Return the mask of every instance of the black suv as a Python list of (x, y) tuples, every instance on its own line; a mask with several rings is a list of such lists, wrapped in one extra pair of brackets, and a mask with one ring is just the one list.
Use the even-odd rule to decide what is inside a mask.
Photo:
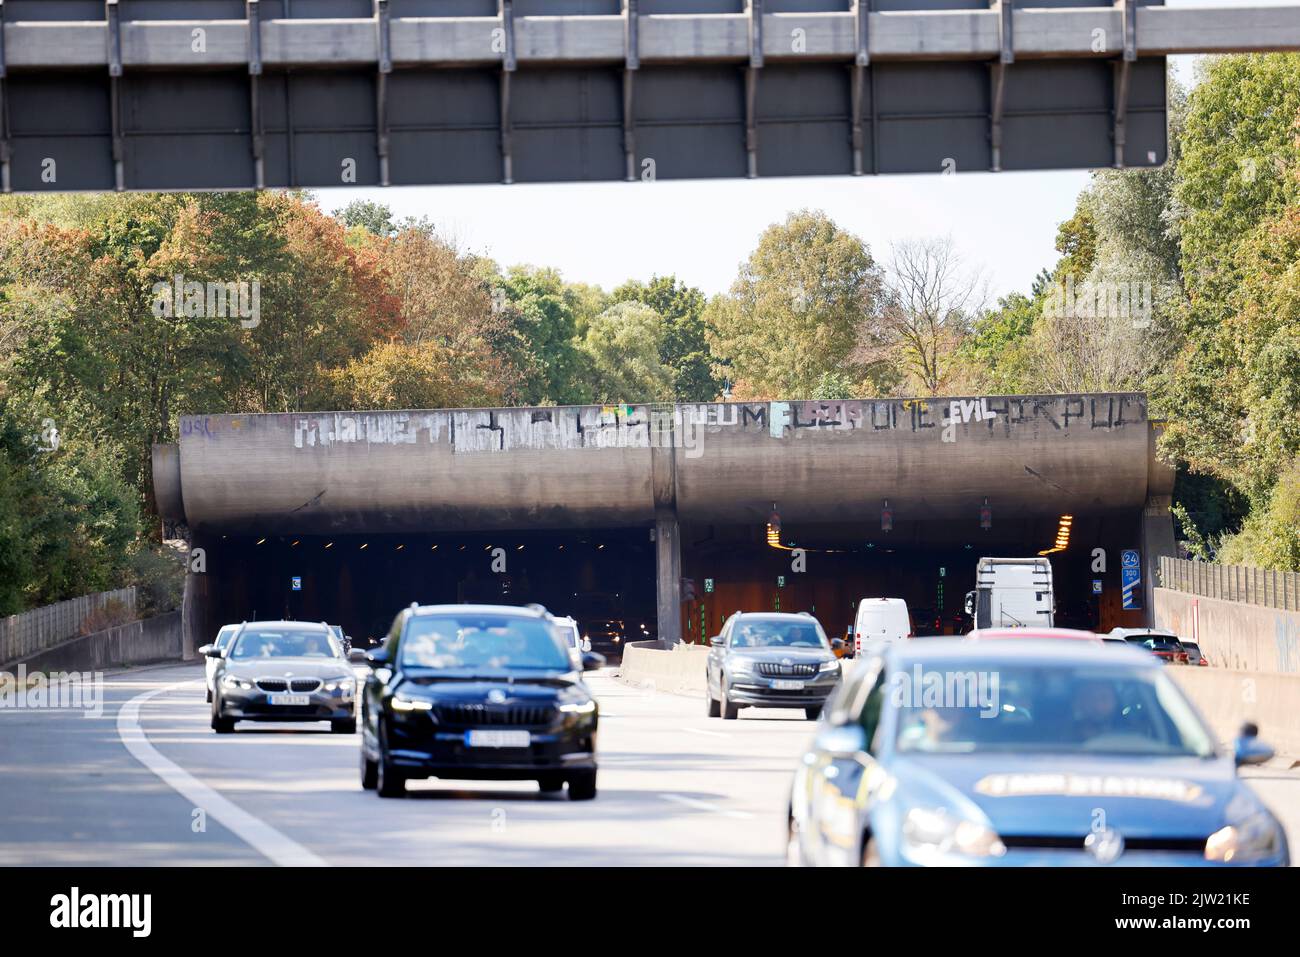
[[(399, 613), (381, 647), (365, 656), (370, 669), (362, 700), (361, 785), (389, 798), (404, 795), (406, 780), (431, 777), (490, 780), (537, 780), (543, 792), (558, 792), (567, 783), (571, 800), (590, 800), (596, 796), (597, 769), (595, 750), (598, 705), (574, 667), (564, 640), (551, 616), (540, 606), (457, 605), (413, 606)], [(585, 671), (604, 665), (603, 656), (587, 653), (581, 660)]]

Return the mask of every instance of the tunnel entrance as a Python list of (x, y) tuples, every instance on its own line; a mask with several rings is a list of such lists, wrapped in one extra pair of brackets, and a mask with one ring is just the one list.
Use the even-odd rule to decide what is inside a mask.
[[(693, 587), (694, 599), (682, 602), (682, 639), (697, 643), (717, 634), (728, 616), (738, 610), (808, 612), (819, 618), (830, 637), (843, 637), (854, 619), (859, 600), (870, 597), (903, 598), (907, 603), (916, 635), (961, 635), (974, 627), (963, 609), (965, 594), (975, 587), (975, 566), (980, 557), (1033, 557), (1055, 545), (1062, 517), (1039, 517), (997, 521), (985, 530), (978, 520), (900, 522), (888, 533), (878, 523), (804, 524), (784, 526), (776, 547), (769, 543), (765, 526), (683, 526), (683, 575)], [(1069, 546), (1048, 556), (1052, 562), (1057, 626), (1102, 631), (1118, 626), (1142, 627), (1145, 611), (1122, 608), (1120, 566), (1123, 549), (1140, 547), (1141, 515), (1131, 510), (1090, 514), (1069, 514)]]
[(491, 534), (218, 536), (207, 543), (207, 593), (204, 634), (212, 636), (222, 624), (257, 619), (321, 620), (341, 625), (357, 644), (383, 639), (397, 613), (414, 600), (422, 604), (473, 602), (520, 605), (537, 602), (555, 614), (572, 616), (585, 628), (618, 635), (614, 650), (625, 641), (655, 638), (655, 553), (647, 528), (555, 532), (496, 532)]
[[(542, 604), (554, 614), (574, 617), (602, 653), (617, 661), (626, 642), (657, 638), (656, 544), (650, 527), (467, 533), (220, 536), (207, 540), (206, 596), (201, 603), (204, 641), (224, 623), (282, 618), (337, 623), (361, 645), (382, 640), (398, 611), (411, 603)], [(916, 635), (962, 635), (971, 628), (962, 603), (974, 584), (976, 562), (982, 556), (1031, 557), (1055, 544), (1060, 518), (1037, 516), (1002, 521), (985, 530), (978, 521), (898, 522), (890, 532), (859, 522), (786, 525), (772, 545), (764, 525), (681, 525), (681, 579), (693, 589), (680, 600), (680, 635), (689, 644), (707, 641), (734, 611), (805, 611), (817, 616), (831, 637), (844, 636), (862, 597), (896, 597), (906, 600)], [(1052, 554), (1058, 626), (1104, 631), (1116, 626), (1142, 626), (1145, 611), (1122, 609), (1120, 581), (1121, 552), (1140, 543), (1141, 513), (1119, 511), (1071, 516), (1069, 547)], [(1105, 568), (1096, 571), (1099, 549)]]

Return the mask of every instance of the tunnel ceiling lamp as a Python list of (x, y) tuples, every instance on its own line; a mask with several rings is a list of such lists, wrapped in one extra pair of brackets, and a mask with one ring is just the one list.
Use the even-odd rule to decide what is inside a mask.
[(516, 547), (517, 552), (518, 551), (522, 551), (526, 547), (522, 544), (521, 544)]
[(395, 549), (396, 551), (400, 551), (404, 549), (406, 545), (402, 544), (398, 544)]
[(264, 544), (267, 540), (264, 536), (255, 543), (260, 546), (260, 545)]
[(436, 543), (431, 545), (431, 550), (435, 550), (439, 547)]
[(326, 543), (324, 547), (326, 549), (332, 548), (334, 544), (335, 543), (331, 541), (331, 542)]
[(364, 550), (368, 547), (368, 543), (362, 543), (359, 548), (359, 550)]
[(299, 545), (300, 544), (300, 540), (293, 540), (295, 541), (291, 542), (291, 547), (295, 547)]

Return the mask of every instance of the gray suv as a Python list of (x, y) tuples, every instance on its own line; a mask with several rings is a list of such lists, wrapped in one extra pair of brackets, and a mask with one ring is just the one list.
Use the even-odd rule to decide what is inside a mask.
[(735, 613), (725, 622), (720, 635), (712, 638), (706, 669), (708, 716), (735, 720), (741, 707), (802, 708), (809, 720), (818, 718), (824, 703), (841, 679), (841, 665), (833, 650), (843, 645), (842, 639), (829, 640), (818, 621), (808, 613)]

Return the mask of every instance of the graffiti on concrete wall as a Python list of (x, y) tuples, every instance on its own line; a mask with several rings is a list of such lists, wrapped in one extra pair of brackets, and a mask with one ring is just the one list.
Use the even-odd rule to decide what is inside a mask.
[(1078, 428), (1115, 430), (1147, 421), (1146, 400), (1140, 395), (1054, 396), (1050, 397), (987, 397), (948, 399), (848, 400), (814, 400), (794, 402), (703, 404), (684, 406), (690, 420), (713, 432), (730, 428), (762, 430), (777, 438), (807, 430), (850, 432), (906, 431), (916, 433), (956, 426), (982, 425), (991, 432), (999, 428), (1006, 436), (1023, 427), (1038, 427), (1061, 431)]
[(614, 406), (606, 407), (566, 407), (496, 410), (460, 410), (444, 412), (340, 413), (295, 417), (293, 432), (294, 448), (312, 448), (355, 443), (391, 445), (411, 444), (446, 445), (455, 453), (561, 449), (566, 450), (626, 448), (673, 447), (686, 449), (688, 456), (698, 449), (698, 430), (671, 409), (655, 409), (643, 406)]
[[(939, 435), (943, 441), (954, 441), (959, 430), (984, 429), (1009, 436), (1019, 431), (1117, 430), (1147, 421), (1146, 398), (1136, 395), (985, 397), (950, 399), (828, 400), (685, 404), (673, 406), (596, 406), (414, 412), (343, 412), (293, 417), (293, 444), (298, 449), (357, 443), (389, 445), (446, 445), (455, 453), (667, 447), (686, 450), (688, 457), (698, 456), (703, 435), (734, 430), (763, 432), (776, 439), (819, 431), (864, 433), (899, 432)], [(182, 436), (214, 437), (214, 427), (209, 417), (182, 418)]]

